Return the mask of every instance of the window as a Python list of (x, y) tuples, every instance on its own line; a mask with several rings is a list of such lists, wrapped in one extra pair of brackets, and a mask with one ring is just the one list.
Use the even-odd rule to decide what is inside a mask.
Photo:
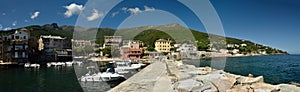
[(11, 35), (11, 39), (14, 39), (14, 35)]
[(19, 36), (16, 36), (16, 39), (19, 39)]
[(25, 35), (23, 38), (23, 39), (27, 39)]

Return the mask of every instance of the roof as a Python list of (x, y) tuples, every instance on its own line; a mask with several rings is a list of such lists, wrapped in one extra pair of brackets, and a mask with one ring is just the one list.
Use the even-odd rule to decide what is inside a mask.
[(163, 39), (159, 39), (155, 41), (159, 42), (167, 42), (167, 40)]
[(60, 36), (54, 36), (48, 35), (50, 36), (41, 36), (42, 38), (46, 38), (59, 39), (65, 39), (67, 38), (63, 38)]

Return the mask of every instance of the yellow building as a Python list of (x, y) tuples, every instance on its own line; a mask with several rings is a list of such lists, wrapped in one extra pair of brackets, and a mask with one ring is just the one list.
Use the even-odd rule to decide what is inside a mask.
[(155, 45), (155, 50), (158, 52), (170, 52), (171, 45), (171, 41), (170, 40), (160, 39), (158, 40), (156, 40)]

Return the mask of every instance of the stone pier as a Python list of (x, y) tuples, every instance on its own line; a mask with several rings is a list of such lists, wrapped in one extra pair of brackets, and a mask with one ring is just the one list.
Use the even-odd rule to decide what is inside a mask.
[(284, 84), (274, 85), (269, 84), (265, 83), (262, 76), (254, 77), (250, 74), (247, 76), (242, 76), (228, 73), (223, 71), (224, 70), (219, 70), (213, 69), (209, 67), (196, 67), (192, 65), (185, 65), (178, 61), (174, 61), (168, 62), (157, 61), (148, 66), (141, 71), (136, 74), (112, 89), (108, 92), (300, 92), (300, 89), (299, 85)]

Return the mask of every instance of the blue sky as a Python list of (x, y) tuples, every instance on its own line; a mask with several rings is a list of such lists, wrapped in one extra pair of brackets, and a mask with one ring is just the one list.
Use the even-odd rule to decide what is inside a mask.
[[(285, 50), (291, 53), (300, 53), (300, 42), (299, 44), (300, 34), (300, 0), (210, 0), (210, 1), (216, 10), (222, 22), (226, 36), (248, 40), (265, 45)], [(124, 28), (148, 25), (161, 25), (174, 23), (178, 23), (178, 20), (169, 17), (161, 13), (154, 11), (166, 11), (177, 16), (180, 19), (189, 27), (204, 32), (206, 32), (200, 20), (186, 7), (180, 3), (174, 0), (159, 0), (159, 2), (155, 0), (125, 0), (115, 7), (110, 11), (102, 11), (98, 8), (90, 9), (89, 13), (83, 16), (86, 22), (95, 22), (99, 19), (104, 18), (103, 22), (99, 27), (106, 27), (115, 28), (120, 27)], [(23, 27), (30, 25), (42, 25), (56, 22), (60, 25), (75, 25), (80, 12), (85, 9), (87, 0), (12, 0), (0, 0), (0, 30)], [(132, 22), (119, 26), (128, 16), (137, 16), (142, 15), (146, 18), (140, 17), (140, 22)], [(95, 3), (96, 7), (97, 5), (105, 8), (105, 4), (101, 3)]]

